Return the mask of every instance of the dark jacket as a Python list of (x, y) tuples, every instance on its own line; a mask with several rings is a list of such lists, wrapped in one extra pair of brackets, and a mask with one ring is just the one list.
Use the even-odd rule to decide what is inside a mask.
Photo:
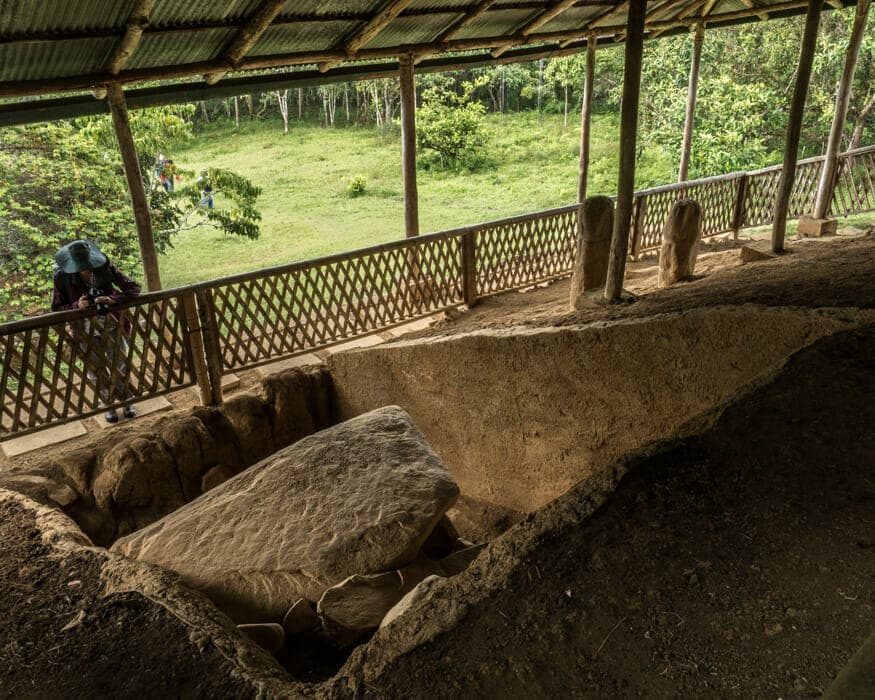
[[(118, 304), (139, 296), (141, 290), (140, 285), (122, 273), (111, 262), (93, 271), (94, 287), (113, 299)], [(69, 274), (58, 270), (54, 276), (54, 288), (51, 311), (60, 311), (78, 308), (78, 302), (81, 297), (88, 293), (89, 289), (78, 273)]]

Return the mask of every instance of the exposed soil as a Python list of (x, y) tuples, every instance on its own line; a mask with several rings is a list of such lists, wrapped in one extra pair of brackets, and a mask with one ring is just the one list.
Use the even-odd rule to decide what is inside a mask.
[(800, 352), (775, 380), (732, 405), (709, 432), (686, 442), (663, 445), (653, 456), (635, 459), (616, 491), (589, 520), (586, 515), (593, 502), (593, 484), (582, 484), (504, 535), (466, 573), (449, 582), (391, 634), (383, 633), (354, 656), (333, 689), (337, 696), (355, 694), (394, 697), (806, 697), (819, 696), (875, 626), (875, 434), (869, 428), (875, 419), (875, 326), (839, 334)]
[[(356, 651), (336, 678), (320, 686), (303, 686), (290, 679), (278, 695), (321, 694), (334, 697), (810, 697), (819, 695), (875, 627), (875, 351), (875, 326), (825, 338), (795, 355), (777, 375), (732, 403), (707, 432), (682, 442), (670, 441), (625, 459), (526, 518), (493, 542), (467, 572), (445, 581), (403, 617)], [(177, 615), (136, 593), (106, 593), (98, 575), (100, 556), (87, 549), (60, 559), (40, 538), (30, 512), (8, 503), (0, 511), (0, 697), (233, 697), (253, 695), (253, 687), (210, 639), (194, 634)], [(643, 297), (632, 304), (569, 314), (567, 281), (530, 292), (492, 298), (427, 334), (526, 323), (549, 325), (653, 314), (703, 306), (751, 303), (780, 306), (875, 308), (875, 239), (796, 244), (791, 255), (735, 270), (738, 251), (717, 251), (698, 268), (706, 277)], [(327, 660), (318, 656), (299, 672), (317, 681)]]

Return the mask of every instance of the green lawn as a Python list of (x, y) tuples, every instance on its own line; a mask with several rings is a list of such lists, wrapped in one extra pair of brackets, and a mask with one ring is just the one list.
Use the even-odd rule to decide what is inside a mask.
[[(171, 155), (179, 165), (195, 172), (208, 165), (228, 168), (244, 174), (264, 190), (258, 204), (263, 215), (260, 239), (253, 241), (225, 236), (213, 230), (202, 229), (183, 233), (176, 240), (175, 248), (160, 259), (163, 286), (169, 287), (358, 248), (403, 237), (403, 194), (400, 166), (400, 140), (397, 130), (385, 134), (373, 129), (351, 128), (328, 129), (292, 123), (289, 135), (283, 136), (280, 122), (242, 123), (238, 133), (229, 122), (213, 127)], [(420, 224), (422, 234), (572, 203), (576, 199), (579, 126), (563, 129), (561, 115), (524, 113), (488, 116), (489, 142), (485, 165), (473, 172), (451, 173), (420, 169), (418, 176)], [(612, 115), (594, 117), (590, 193), (614, 194), (616, 186), (618, 119)], [(638, 163), (637, 187), (669, 183), (674, 177), (672, 164), (659, 153), (644, 153)], [(366, 177), (366, 194), (351, 199), (346, 193), (346, 185), (356, 176)]]

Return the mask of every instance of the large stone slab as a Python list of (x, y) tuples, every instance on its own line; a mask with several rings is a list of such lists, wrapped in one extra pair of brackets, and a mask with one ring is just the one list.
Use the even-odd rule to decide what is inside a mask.
[(206, 593), (230, 616), (240, 622), (279, 622), (297, 599), (318, 600), (326, 589), (354, 574), (378, 573), (400, 568), (414, 559), (425, 538), (459, 494), (457, 485), (405, 412), (397, 407), (383, 407), (303, 439), (255, 465), (154, 524), (115, 543), (112, 550), (171, 569), (193, 587)]

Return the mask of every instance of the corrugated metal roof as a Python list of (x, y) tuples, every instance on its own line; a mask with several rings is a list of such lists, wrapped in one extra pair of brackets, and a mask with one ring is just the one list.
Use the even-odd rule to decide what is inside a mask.
[[(199, 76), (206, 72), (221, 73), (228, 66), (222, 55), (239, 35), (263, 0), (155, 0), (150, 19), (139, 43), (117, 77), (106, 74), (106, 63), (123, 35), (134, 0), (0, 0), (0, 97), (80, 90), (118, 78), (124, 84), (165, 80), (169, 74)], [(395, 0), (288, 0), (266, 31), (254, 41), (237, 66), (236, 75), (258, 69), (313, 62), (312, 53), (342, 46), (387, 9), (391, 9)], [(329, 80), (356, 60), (384, 59), (416, 45), (429, 44), (480, 3), (476, 0), (413, 0), (376, 32), (358, 54), (320, 75)], [(481, 62), (491, 60), (491, 50), (507, 43), (502, 41), (555, 4), (555, 0), (498, 0), (466, 27), (446, 38), (464, 41), (465, 50), (480, 52)], [(611, 4), (594, 5), (582, 0), (528, 36), (528, 46), (514, 46), (502, 59), (525, 58), (557, 51), (565, 39), (576, 39), (592, 19), (610, 10)], [(756, 6), (749, 9), (750, 0), (722, 0), (708, 17), (708, 28), (758, 19), (773, 11), (779, 16), (805, 13), (805, 1), (755, 0)], [(696, 22), (706, 4), (698, 0), (677, 0), (667, 23), (664, 15), (652, 27), (663, 33), (685, 31)], [(440, 54), (430, 60), (430, 67), (458, 64), (458, 56)], [(619, 33), (626, 15), (617, 13), (608, 23)], [(685, 7), (696, 10), (683, 20), (677, 19)], [(651, 7), (661, 0), (648, 0)], [(546, 45), (544, 35), (552, 36)]]
[(454, 14), (438, 14), (425, 17), (401, 17), (393, 21), (371, 41), (367, 44), (366, 48), (383, 48), (408, 44), (425, 44), (433, 41), (458, 15)]
[(473, 23), (454, 38), (467, 39), (509, 35), (535, 15), (537, 11), (530, 9), (501, 9), (494, 11), (490, 11), (479, 18)]
[(346, 36), (348, 32), (353, 30), (361, 23), (353, 21), (333, 21), (329, 22), (311, 22), (299, 24), (283, 25), (269, 28), (248, 55), (257, 56), (294, 52), (311, 52), (331, 49), (338, 37)]
[(99, 66), (105, 63), (114, 45), (114, 39), (83, 39), (52, 42), (42, 41), (0, 45), (0, 81), (10, 81), (25, 80), (36, 74), (46, 78), (62, 78), (90, 72), (94, 66)]
[(167, 65), (171, 63), (183, 64), (209, 60), (215, 58), (237, 33), (234, 29), (211, 29), (206, 30), (178, 32), (144, 36), (138, 49), (128, 64), (128, 69), (139, 69)]
[(28, 2), (21, 0), (0, 0), (0, 37), (10, 35), (39, 34), (64, 31), (68, 33), (89, 30), (110, 29), (123, 27), (130, 13), (134, 0), (41, 0)]
[(152, 24), (156, 26), (183, 26), (198, 22), (212, 22), (220, 20), (240, 20), (252, 13), (259, 4), (260, 0), (225, 0), (221, 2), (214, 0), (186, 0), (182, 3), (178, 0), (155, 0), (150, 19)]

